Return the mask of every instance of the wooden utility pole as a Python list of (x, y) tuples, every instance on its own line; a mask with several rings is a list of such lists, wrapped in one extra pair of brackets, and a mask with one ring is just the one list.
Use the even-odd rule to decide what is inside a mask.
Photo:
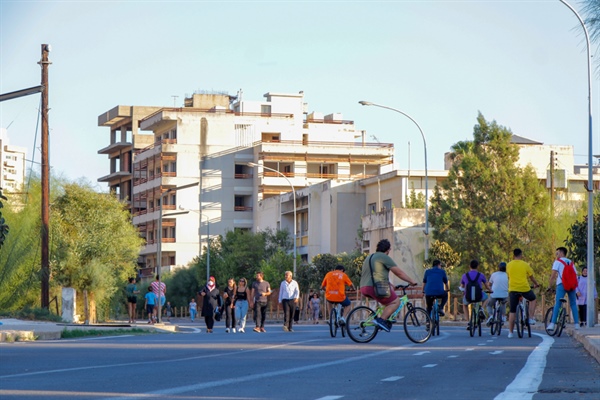
[(554, 181), (555, 168), (554, 163), (554, 151), (551, 151), (550, 158), (550, 186), (551, 208), (551, 216), (554, 217), (554, 194), (555, 190)]
[(41, 184), (42, 188), (41, 199), (41, 217), (42, 221), (41, 232), (41, 307), (49, 310), (49, 303), (50, 299), (49, 286), (50, 271), (49, 264), (49, 175), (50, 171), (49, 164), (49, 129), (48, 114), (49, 108), (48, 101), (49, 95), (48, 68), (51, 63), (49, 60), (50, 45), (46, 44), (41, 44), (41, 61), (38, 63), (41, 67), (42, 104), (41, 143), (42, 152), (41, 157)]

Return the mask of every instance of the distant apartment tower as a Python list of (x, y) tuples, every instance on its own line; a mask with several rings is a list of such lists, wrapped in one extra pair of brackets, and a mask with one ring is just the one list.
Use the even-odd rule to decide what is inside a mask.
[(2, 128), (0, 131), (0, 160), (2, 167), (2, 172), (0, 176), (0, 186), (6, 193), (13, 192), (20, 192), (25, 181), (26, 153), (26, 148), (10, 145), (6, 128)]
[[(394, 147), (390, 144), (366, 143), (352, 121), (343, 120), (341, 114), (308, 113), (303, 94), (266, 93), (264, 101), (248, 101), (222, 93), (197, 93), (185, 99), (185, 106), (181, 108), (161, 108), (139, 119), (139, 130), (151, 132), (151, 145), (131, 151), (132, 170), (118, 175), (130, 177), (133, 220), (147, 243), (141, 254), (145, 264), (144, 273), (150, 274), (160, 266), (162, 270), (185, 266), (200, 253), (200, 245), (208, 235), (214, 236), (236, 229), (255, 229), (254, 214), (259, 200), (291, 191), (290, 181), (296, 190), (331, 179), (350, 181), (379, 174), (392, 168)], [(302, 206), (304, 200), (299, 195), (295, 205), (290, 197), (276, 218), (278, 228), (293, 231), (295, 206), (297, 217), (297, 245), (302, 248), (302, 237), (308, 231), (306, 210)], [(162, 225), (161, 260), (157, 261), (157, 231), (160, 219)], [(164, 198), (162, 220), (159, 211), (161, 194), (172, 189)], [(198, 186), (177, 191), (173, 189), (198, 182)], [(249, 167), (248, 162), (259, 164), (258, 168)], [(284, 177), (266, 168), (280, 172)]]

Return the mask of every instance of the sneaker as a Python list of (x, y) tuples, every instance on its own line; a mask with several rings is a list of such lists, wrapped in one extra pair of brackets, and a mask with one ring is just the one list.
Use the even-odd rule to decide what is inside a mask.
[(553, 323), (549, 323), (546, 328), (547, 330), (552, 331), (555, 329), (555, 324)]
[(294, 330), (290, 328), (289, 330), (288, 328), (288, 332), (294, 332)]
[(489, 326), (487, 327), (491, 326), (491, 325), (493, 318), (491, 315), (490, 318), (489, 316), (486, 322), (486, 326)]
[(514, 336), (512, 332), (509, 332), (508, 334), (508, 338), (513, 338), (513, 336)]
[(574, 324), (574, 328), (575, 330), (579, 330), (580, 329), (580, 325), (578, 324)]
[(236, 333), (236, 328), (232, 328), (232, 333)]
[(262, 330), (258, 327), (256, 327), (252, 330), (255, 332), (260, 333), (261, 331)]
[(342, 317), (341, 316), (338, 322), (339, 326), (345, 326), (346, 324), (346, 322), (344, 318)]
[(225, 330), (225, 333), (229, 333), (230, 331), (229, 327), (228, 329), (227, 327)]
[(288, 332), (289, 330), (287, 326), (283, 326), (283, 331)]
[(245, 333), (245, 332), (244, 328), (240, 328), (239, 331), (241, 333)]
[(381, 329), (387, 332), (390, 332), (390, 328), (387, 323), (387, 321), (385, 321), (381, 318), (378, 317), (373, 320), (373, 322), (374, 324)]
[(537, 321), (535, 319), (531, 318), (528, 320), (528, 321), (530, 325), (535, 325)]
[(263, 327), (264, 328), (260, 328), (260, 332), (264, 332), (262, 333), (266, 332), (265, 328)]

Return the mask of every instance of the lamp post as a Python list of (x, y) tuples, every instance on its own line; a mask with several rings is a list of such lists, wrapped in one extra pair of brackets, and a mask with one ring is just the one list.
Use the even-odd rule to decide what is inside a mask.
[(587, 69), (588, 91), (588, 126), (589, 130), (588, 137), (588, 184), (587, 190), (588, 194), (587, 235), (587, 265), (588, 269), (587, 292), (587, 318), (588, 327), (594, 327), (596, 318), (595, 311), (595, 301), (594, 297), (595, 279), (594, 242), (593, 203), (593, 158), (592, 145), (593, 141), (592, 126), (592, 88), (591, 67), (590, 40), (588, 31), (583, 20), (574, 8), (566, 0), (558, 0), (573, 12), (579, 21), (585, 34), (587, 50)]
[(160, 195), (159, 210), (158, 226), (157, 239), (157, 254), (156, 267), (158, 279), (158, 284), (159, 296), (157, 300), (157, 322), (161, 322), (161, 303), (160, 292), (161, 284), (162, 250), (162, 227), (163, 209), (163, 205), (164, 197), (173, 192), (176, 191), (196, 186), (198, 186), (198, 182), (192, 184), (188, 184), (173, 188), (170, 188)]
[(282, 173), (272, 168), (257, 164), (252, 162), (248, 162), (247, 165), (252, 168), (261, 167), (264, 169), (274, 172), (278, 174), (286, 180), (290, 186), (292, 190), (293, 196), (293, 216), (294, 220), (293, 227), (294, 230), (293, 235), (293, 273), (296, 277), (297, 251), (296, 237), (297, 227), (296, 202), (296, 196), (295, 189), (291, 181)]
[[(209, 217), (201, 212), (194, 210), (186, 209), (181, 206), (179, 206), (180, 211), (181, 210), (190, 211), (199, 214), (201, 220), (203, 218), (201, 217), (206, 217), (207, 227), (207, 282), (208, 282), (210, 275), (210, 224)], [(200, 249), (201, 247), (201, 242), (200, 238), (201, 234), (200, 228), (199, 226), (198, 235), (199, 233)], [(201, 255), (201, 251), (200, 250), (199, 256)]]
[(412, 121), (416, 125), (419, 130), (423, 140), (424, 148), (425, 172), (425, 238), (425, 248), (424, 259), (427, 260), (429, 251), (429, 240), (428, 235), (429, 235), (428, 212), (428, 178), (427, 155), (427, 148), (426, 139), (423, 131), (418, 123), (409, 115), (402, 111), (395, 108), (390, 107), (374, 103), (367, 101), (359, 101), (359, 104), (366, 106), (373, 106), (382, 108), (394, 111), (403, 115)]

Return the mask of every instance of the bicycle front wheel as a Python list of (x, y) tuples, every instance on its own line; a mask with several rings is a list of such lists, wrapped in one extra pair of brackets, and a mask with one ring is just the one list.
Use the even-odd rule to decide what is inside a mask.
[(337, 310), (336, 308), (332, 308), (330, 312), (329, 321), (329, 328), (331, 337), (336, 337), (338, 325), (337, 324)]
[(516, 320), (515, 322), (517, 333), (519, 338), (523, 338), (524, 319), (524, 315), (522, 306), (520, 304), (517, 306), (516, 313), (516, 317), (515, 315)]
[(555, 325), (554, 329), (550, 330), (549, 331), (548, 326), (551, 322), (553, 313), (553, 308), (549, 308), (546, 312), (544, 319), (544, 325), (546, 333), (550, 336), (555, 336), (558, 331), (558, 327), (557, 329), (558, 320)]
[(425, 343), (430, 337), (432, 332), (431, 324), (431, 320), (426, 310), (422, 308), (416, 307), (410, 310), (406, 315), (404, 319), (404, 329), (407, 336), (413, 343)]
[(378, 327), (372, 322), (376, 315), (374, 311), (368, 307), (364, 306), (359, 306), (350, 311), (346, 319), (346, 330), (349, 337), (354, 341), (358, 343), (367, 343), (374, 339), (378, 331)]
[(436, 310), (434, 316), (434, 321), (431, 321), (435, 324), (433, 326), (435, 329), (435, 335), (439, 336), (440, 333), (439, 332), (440, 327), (439, 320), (439, 310)]

